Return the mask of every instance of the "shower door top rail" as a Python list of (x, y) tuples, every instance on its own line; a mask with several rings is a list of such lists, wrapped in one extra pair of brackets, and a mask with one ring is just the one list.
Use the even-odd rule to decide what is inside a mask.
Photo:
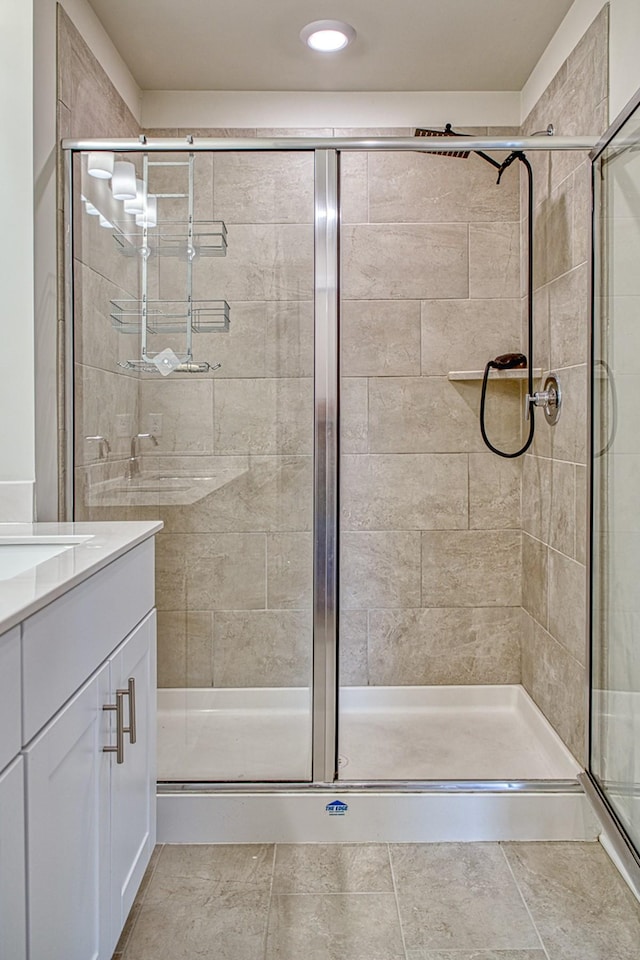
[[(368, 138), (348, 137), (232, 138), (179, 137), (169, 138), (141, 138), (62, 140), (62, 149), (74, 151), (92, 151), (107, 150), (121, 153), (132, 152), (209, 151), (282, 151), (327, 149), (361, 151), (405, 151), (441, 154), (452, 149), (451, 145), (443, 145), (443, 138), (401, 137), (382, 137)], [(498, 151), (592, 151), (600, 138), (592, 136), (555, 136), (516, 137), (477, 137), (455, 136), (455, 149), (461, 151), (493, 150)]]

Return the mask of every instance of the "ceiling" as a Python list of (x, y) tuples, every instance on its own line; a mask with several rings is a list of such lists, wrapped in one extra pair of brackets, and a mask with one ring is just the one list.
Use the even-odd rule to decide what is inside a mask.
[[(520, 90), (571, 5), (573, 0), (270, 0), (88, 0), (142, 90), (298, 90), (303, 91)], [(357, 31), (356, 41), (342, 53), (326, 55), (305, 48), (297, 35), (305, 24), (316, 19), (338, 19), (350, 23)]]

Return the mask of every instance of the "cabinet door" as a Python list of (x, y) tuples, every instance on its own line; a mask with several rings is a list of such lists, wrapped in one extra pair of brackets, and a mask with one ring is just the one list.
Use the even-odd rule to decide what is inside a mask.
[(20, 757), (0, 775), (0, 958), (8, 960), (26, 960), (26, 905), (24, 819), (24, 762)]
[(109, 786), (111, 755), (102, 751), (109, 742), (109, 715), (101, 709), (109, 700), (109, 667), (106, 663), (78, 692), (45, 728), (25, 752), (27, 769), (27, 882), (29, 903), (28, 938), (30, 960), (108, 960), (111, 956), (109, 936), (110, 891), (109, 880)]
[[(111, 867), (112, 942), (115, 947), (154, 848), (156, 835), (156, 745), (155, 741), (156, 707), (156, 661), (155, 657), (156, 617), (153, 611), (129, 636), (110, 659), (112, 694), (113, 699), (117, 689), (127, 689), (131, 677), (135, 682), (136, 741), (131, 744), (129, 732), (125, 734), (124, 763), (118, 765), (112, 755), (111, 792)], [(125, 696), (125, 726), (130, 726), (130, 711), (129, 696)]]

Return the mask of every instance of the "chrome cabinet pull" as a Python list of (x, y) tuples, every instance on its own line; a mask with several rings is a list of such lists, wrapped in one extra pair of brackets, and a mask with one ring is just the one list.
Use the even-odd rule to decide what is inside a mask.
[(119, 765), (124, 763), (124, 695), (129, 692), (125, 690), (116, 690), (116, 704), (111, 704), (103, 705), (103, 711), (116, 711), (116, 746), (107, 746), (103, 747), (103, 752), (110, 753), (116, 753), (116, 761)]
[(137, 736), (136, 729), (136, 703), (135, 678), (131, 677), (128, 680), (128, 689), (122, 693), (128, 695), (129, 701), (129, 726), (124, 728), (124, 732), (129, 734), (129, 743), (132, 744), (136, 743)]

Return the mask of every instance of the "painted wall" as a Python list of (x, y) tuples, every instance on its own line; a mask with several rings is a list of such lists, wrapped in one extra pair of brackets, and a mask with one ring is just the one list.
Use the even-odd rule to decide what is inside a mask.
[(0, 328), (3, 346), (0, 355), (0, 519), (30, 520), (32, 513), (34, 466), (33, 431), (34, 412), (33, 389), (33, 191), (31, 177), (33, 138), (31, 123), (31, 102), (33, 86), (32, 8), (22, 0), (5, 0), (0, 8), (0, 86), (3, 90), (0, 106), (0, 122), (6, 135), (11, 137), (12, 148), (3, 150), (0, 156), (0, 203), (3, 213), (3, 227), (0, 237), (0, 276), (2, 284), (2, 308), (0, 312)]

